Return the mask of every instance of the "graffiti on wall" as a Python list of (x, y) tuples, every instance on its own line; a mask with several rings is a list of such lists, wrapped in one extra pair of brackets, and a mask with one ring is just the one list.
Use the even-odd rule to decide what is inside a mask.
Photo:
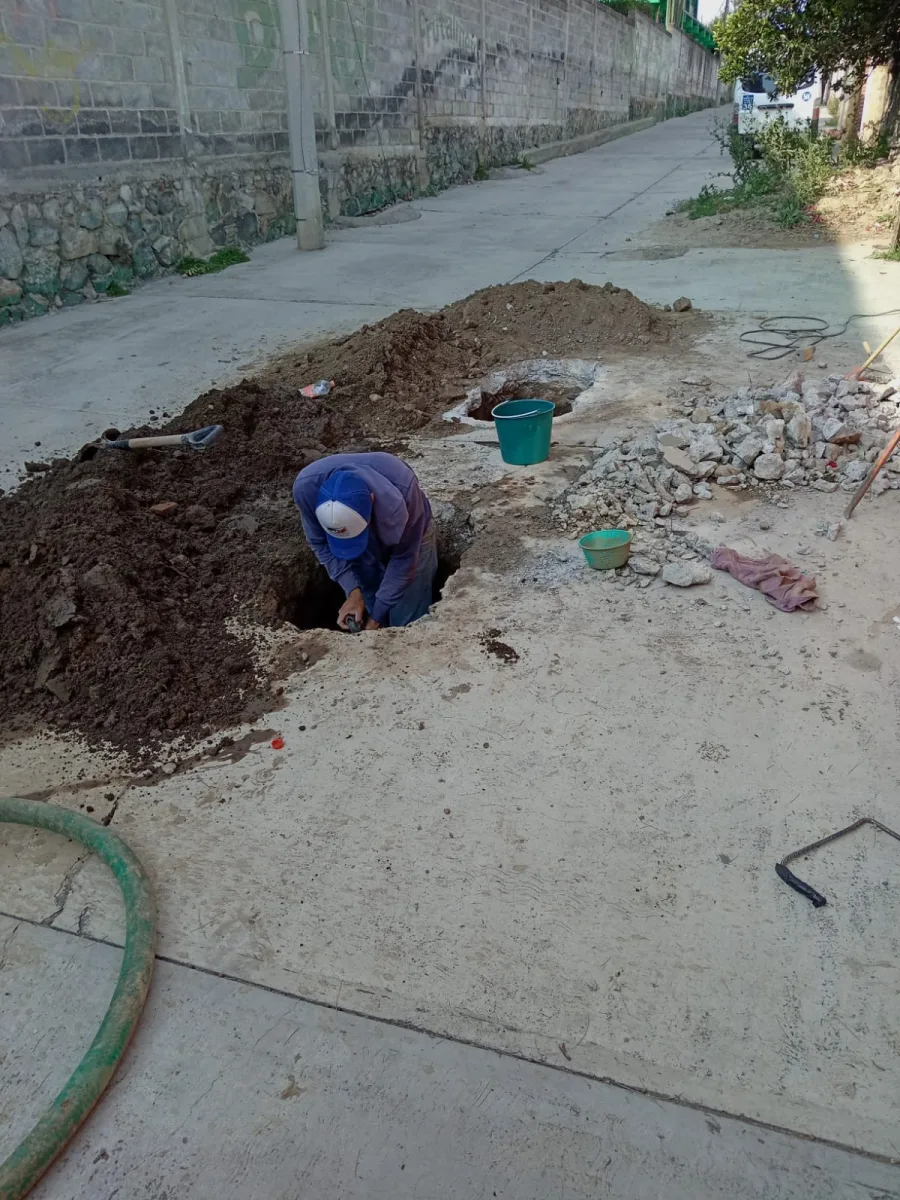
[(277, 0), (232, 0), (237, 39), (244, 63), (238, 68), (237, 81), (239, 88), (250, 88), (256, 86), (264, 73), (277, 67), (278, 52), (280, 48), (280, 29), (277, 5)]

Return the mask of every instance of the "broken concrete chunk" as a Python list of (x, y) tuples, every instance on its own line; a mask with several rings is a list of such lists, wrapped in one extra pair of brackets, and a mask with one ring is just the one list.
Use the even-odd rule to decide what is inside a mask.
[(734, 451), (735, 457), (748, 466), (752, 465), (755, 461), (763, 452), (763, 440), (758, 434), (753, 434), (743, 440), (734, 447)]
[(661, 569), (660, 564), (648, 556), (639, 554), (631, 554), (629, 561), (629, 565), (636, 574), (644, 576), (653, 576), (658, 575)]
[(666, 564), (662, 571), (662, 578), (668, 584), (679, 587), (687, 587), (710, 582), (712, 575), (711, 569), (703, 563), (697, 562), (671, 562)]
[(711, 460), (718, 461), (723, 458), (723, 451), (718, 438), (711, 434), (703, 434), (691, 443), (688, 453), (693, 462), (698, 463)]
[(847, 462), (841, 469), (841, 473), (848, 482), (858, 483), (863, 481), (866, 477), (870, 469), (870, 465), (865, 459), (854, 459)]
[(765, 481), (778, 481), (785, 473), (785, 464), (780, 455), (772, 453), (770, 454), (761, 454), (755, 461), (753, 469), (756, 478)]
[(805, 412), (801, 411), (793, 415), (788, 422), (786, 429), (787, 439), (793, 446), (804, 447), (808, 446), (812, 432), (812, 422), (810, 416)]
[(840, 445), (858, 442), (861, 436), (861, 432), (853, 429), (838, 418), (830, 418), (822, 424), (822, 436), (824, 441)]
[(816, 479), (811, 481), (810, 486), (814, 489), (826, 493), (832, 493), (838, 490), (838, 483), (835, 481), (830, 481), (822, 479)]
[(692, 308), (692, 302), (689, 298), (682, 296), (675, 300), (672, 306), (674, 311), (680, 313), (690, 311)]
[(689, 444), (690, 439), (685, 435), (678, 432), (672, 431), (660, 434), (657, 439), (657, 443), (659, 448), (673, 447), (682, 449), (686, 448)]

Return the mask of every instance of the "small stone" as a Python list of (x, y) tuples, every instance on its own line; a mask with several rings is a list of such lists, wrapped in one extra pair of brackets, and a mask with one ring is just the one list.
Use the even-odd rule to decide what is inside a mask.
[(79, 214), (79, 225), (83, 228), (90, 231), (98, 229), (102, 224), (102, 217), (101, 213), (93, 210), (85, 210)]
[(685, 504), (691, 501), (693, 497), (693, 490), (691, 484), (686, 482), (678, 484), (673, 493), (673, 498), (677, 504)]
[(660, 564), (648, 556), (639, 554), (632, 554), (628, 564), (635, 573), (642, 576), (656, 576), (661, 570)]
[(781, 478), (785, 470), (785, 463), (779, 454), (761, 454), (755, 461), (753, 470), (756, 478), (765, 481), (775, 481)]
[(151, 505), (149, 511), (155, 515), (162, 517), (166, 517), (171, 515), (177, 510), (178, 506), (177, 502), (168, 501), (166, 502), (159, 502)]
[(52, 694), (62, 703), (68, 703), (71, 695), (70, 689), (62, 677), (56, 676), (47, 680), (44, 684), (44, 688)]
[(711, 569), (701, 562), (682, 562), (668, 562), (662, 570), (662, 578), (668, 584), (679, 587), (687, 587), (710, 582), (712, 575)]
[(761, 516), (758, 520), (758, 526), (760, 530), (765, 531), (771, 530), (773, 526), (772, 520), (766, 516)]
[(682, 296), (675, 300), (672, 306), (674, 311), (680, 313), (692, 310), (692, 302), (689, 298)]
[(701, 482), (694, 485), (693, 490), (693, 495), (699, 499), (708, 500), (712, 500), (713, 494), (708, 484)]
[(77, 611), (75, 602), (69, 597), (61, 593), (51, 599), (43, 609), (48, 622), (55, 629), (63, 628), (75, 618)]
[(824, 493), (832, 493), (838, 490), (839, 484), (835, 481), (830, 481), (822, 479), (815, 479), (810, 484), (811, 488)]
[(710, 414), (708, 409), (702, 406), (699, 406), (694, 409), (691, 415), (691, 421), (696, 424), (705, 424), (709, 422), (710, 418)]
[(126, 589), (121, 578), (109, 562), (99, 562), (81, 576), (80, 583), (83, 590), (92, 592), (109, 597), (119, 597), (123, 595)]

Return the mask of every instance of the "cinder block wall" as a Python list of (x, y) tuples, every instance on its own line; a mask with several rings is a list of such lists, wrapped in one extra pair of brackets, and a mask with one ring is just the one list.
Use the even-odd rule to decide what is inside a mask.
[[(209, 254), (218, 244), (252, 244), (293, 230), (278, 0), (5, 0), (0, 10), (0, 325), (168, 270), (184, 254)], [(513, 162), (531, 150), (648, 117), (660, 118), (714, 103), (719, 97), (715, 59), (694, 42), (639, 15), (627, 16), (589, 0), (308, 0), (321, 185), (328, 215), (363, 213), (398, 198), (472, 177), (478, 166)]]

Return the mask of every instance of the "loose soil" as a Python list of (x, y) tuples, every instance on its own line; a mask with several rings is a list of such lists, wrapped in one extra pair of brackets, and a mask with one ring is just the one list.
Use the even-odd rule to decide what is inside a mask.
[[(639, 350), (690, 339), (706, 326), (697, 314), (664, 314), (614, 286), (527, 283), (487, 289), (432, 315), (404, 309), (382, 322), (282, 359), (262, 377), (205, 393), (157, 431), (148, 426), (127, 433), (181, 432), (218, 422), (226, 428), (222, 440), (208, 452), (87, 450), (72, 460), (56, 460), (0, 501), (0, 718), (9, 732), (24, 732), (43, 722), (122, 750), (139, 760), (178, 736), (198, 737), (258, 716), (278, 703), (278, 680), (262, 668), (252, 637), (237, 634), (233, 617), (252, 624), (324, 624), (328, 581), (306, 545), (289, 491), (295, 474), (313, 459), (337, 450), (403, 449), (403, 436), (441, 418), (448, 396), (458, 395), (492, 366), (536, 355), (594, 357), (613, 347)], [(325, 398), (305, 399), (297, 388), (319, 378), (334, 378), (338, 386)], [(442, 547), (443, 583), (459, 556), (458, 545)]]

